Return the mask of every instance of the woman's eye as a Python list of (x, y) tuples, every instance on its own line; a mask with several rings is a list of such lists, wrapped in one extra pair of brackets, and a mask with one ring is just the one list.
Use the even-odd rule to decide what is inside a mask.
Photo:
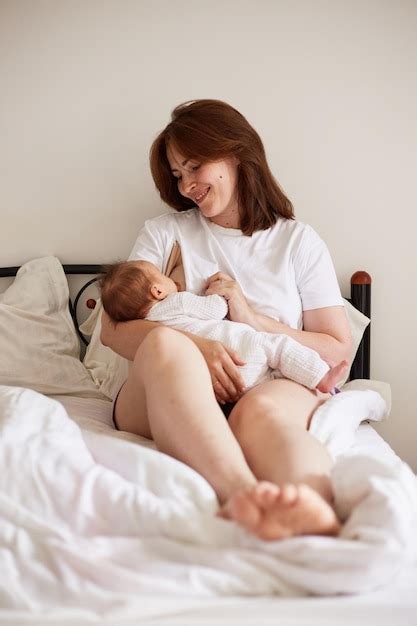
[(196, 164), (198, 165), (193, 165), (191, 169), (193, 170), (191, 171), (195, 171), (199, 169), (200, 165), (201, 164)]

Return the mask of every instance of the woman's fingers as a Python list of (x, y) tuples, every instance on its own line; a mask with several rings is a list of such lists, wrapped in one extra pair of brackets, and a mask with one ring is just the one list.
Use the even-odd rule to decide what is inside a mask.
[(244, 390), (244, 383), (237, 366), (246, 364), (236, 352), (224, 346), (221, 342), (200, 338), (196, 338), (197, 344), (205, 359), (209, 370), (215, 394), (218, 401), (223, 403), (235, 401), (240, 398)]
[(225, 346), (225, 349), (231, 358), (235, 365), (241, 366), (246, 365), (246, 361), (241, 358), (234, 350)]
[(224, 347), (224, 353), (218, 363), (213, 375), (214, 379), (213, 386), (217, 398), (227, 402), (235, 402), (240, 398), (245, 388), (244, 382), (237, 366), (246, 364), (234, 351)]
[(224, 404), (231, 401), (229, 394), (226, 392), (220, 381), (215, 381), (213, 385), (214, 392), (217, 400), (220, 404)]
[(228, 307), (228, 319), (233, 321), (245, 323), (251, 326), (256, 315), (254, 311), (249, 305), (238, 283), (223, 273), (219, 272), (209, 279), (209, 283), (205, 291), (205, 295), (211, 295), (216, 294), (221, 296), (227, 301)]
[(229, 380), (232, 384), (235, 390), (238, 399), (245, 390), (245, 384), (242, 376), (237, 366), (240, 365), (245, 365), (246, 362), (238, 356), (236, 352), (228, 348), (225, 348), (231, 358), (223, 363), (224, 370)]
[(231, 378), (229, 376), (227, 370), (223, 369), (223, 371), (218, 374), (219, 378), (218, 378), (214, 387), (215, 392), (226, 402), (232, 402), (237, 401), (241, 394)]
[(218, 280), (222, 280), (233, 281), (232, 277), (223, 272), (217, 272), (208, 278), (207, 282), (207, 286), (209, 285), (213, 282)]
[(205, 291), (205, 295), (211, 295), (215, 294), (219, 295), (223, 297), (228, 301), (231, 297), (233, 292), (234, 287), (221, 281), (216, 281), (209, 285)]

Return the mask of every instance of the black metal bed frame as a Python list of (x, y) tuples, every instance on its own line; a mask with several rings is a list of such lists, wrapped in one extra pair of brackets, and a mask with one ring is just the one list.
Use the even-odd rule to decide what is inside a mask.
[[(89, 342), (85, 336), (81, 332), (79, 327), (80, 325), (78, 317), (78, 305), (81, 297), (88, 287), (97, 281), (97, 276), (88, 281), (80, 288), (76, 294), (73, 302), (69, 298), (69, 309), (78, 335), (82, 342), (87, 346)], [(67, 275), (89, 275), (100, 274), (103, 270), (104, 266), (99, 264), (63, 264), (64, 273)], [(14, 277), (21, 266), (12, 266), (10, 267), (0, 268), (0, 278), (9, 277)]]
[[(356, 271), (351, 278), (351, 297), (348, 299), (356, 309), (363, 313), (369, 318), (371, 317), (371, 286), (372, 280), (369, 274), (363, 271)], [(354, 360), (351, 367), (350, 374), (350, 380), (361, 378), (366, 379), (370, 379), (370, 323), (366, 329)], [(100, 274), (104, 265), (96, 264), (64, 264), (63, 268), (66, 275), (91, 275)], [(69, 300), (69, 306), (72, 318), (77, 332), (84, 344), (89, 343), (79, 329), (79, 324), (77, 311), (79, 302), (81, 296), (90, 285), (97, 281), (97, 277), (90, 280), (79, 289), (74, 299), (74, 304)], [(5, 277), (14, 277), (19, 269), (19, 266), (0, 268), (0, 278)]]

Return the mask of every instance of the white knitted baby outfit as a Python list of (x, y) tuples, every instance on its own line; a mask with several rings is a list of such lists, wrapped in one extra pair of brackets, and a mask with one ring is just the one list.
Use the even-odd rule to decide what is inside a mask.
[(160, 322), (168, 326), (210, 339), (219, 341), (236, 352), (247, 364), (239, 368), (247, 389), (270, 379), (285, 377), (312, 389), (316, 388), (319, 382), (329, 370), (328, 366), (315, 351), (300, 344), (287, 335), (260, 332), (245, 324), (224, 319), (228, 312), (227, 303), (223, 297), (216, 295), (198, 296), (189, 292), (178, 292), (170, 295), (153, 306), (147, 316), (148, 320)]

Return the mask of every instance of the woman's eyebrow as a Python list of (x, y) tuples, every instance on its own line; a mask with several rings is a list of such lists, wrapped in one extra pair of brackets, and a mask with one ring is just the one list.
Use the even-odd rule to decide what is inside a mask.
[[(181, 164), (182, 168), (183, 167), (189, 162), (189, 159), (185, 159)], [(172, 173), (179, 172), (179, 170), (175, 168), (172, 168), (171, 171)]]

